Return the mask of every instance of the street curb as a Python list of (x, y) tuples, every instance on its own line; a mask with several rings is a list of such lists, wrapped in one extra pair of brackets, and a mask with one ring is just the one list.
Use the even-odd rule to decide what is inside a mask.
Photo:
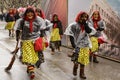
[(120, 61), (119, 60), (108, 57), (100, 55), (97, 56), (108, 60), (109, 60), (119, 63), (120, 63)]

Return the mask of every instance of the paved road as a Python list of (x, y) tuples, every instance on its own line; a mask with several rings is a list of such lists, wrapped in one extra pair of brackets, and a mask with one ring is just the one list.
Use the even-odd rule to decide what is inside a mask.
[[(34, 80), (83, 80), (78, 77), (80, 76), (73, 76), (72, 74), (72, 70), (73, 64), (70, 60), (70, 58), (66, 55), (72, 51), (72, 50), (62, 47), (61, 52), (56, 51), (55, 55), (51, 55), (50, 53), (50, 49), (48, 47), (44, 53), (45, 57), (45, 63), (43, 63), (39, 69), (35, 69), (35, 72), (36, 76)], [(18, 58), (20, 54), (18, 51), (18, 53), (16, 57), (18, 57), (17, 58), (14, 65), (10, 72), (8, 73), (4, 71), (5, 68), (8, 64), (12, 56), (13, 55), (9, 53), (13, 50), (14, 50), (15, 44), (16, 43), (15, 38), (9, 38), (8, 35), (8, 31), (4, 30), (4, 27), (5, 23), (1, 22), (0, 23), (0, 75), (0, 80), (29, 80), (29, 78), (26, 72), (26, 66), (20, 63)], [(98, 57), (98, 58), (100, 62), (99, 64), (91, 63), (88, 65), (86, 67), (85, 71), (87, 78), (86, 80), (120, 80), (120, 63), (118, 63), (108, 60)]]

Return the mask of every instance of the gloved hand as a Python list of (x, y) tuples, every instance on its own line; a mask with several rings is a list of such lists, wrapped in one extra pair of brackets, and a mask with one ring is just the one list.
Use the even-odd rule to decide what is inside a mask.
[(49, 31), (50, 28), (48, 26), (45, 30), (45, 31)]
[(91, 29), (85, 21), (84, 24), (85, 30), (88, 34), (89, 33), (92, 31)]
[(98, 27), (97, 30), (98, 31), (103, 31), (105, 29), (103, 28)]
[(86, 25), (86, 20), (82, 20), (82, 24), (85, 25)]
[(76, 47), (73, 51), (73, 54), (71, 58), (71, 61), (77, 61), (80, 49), (78, 46), (77, 49)]

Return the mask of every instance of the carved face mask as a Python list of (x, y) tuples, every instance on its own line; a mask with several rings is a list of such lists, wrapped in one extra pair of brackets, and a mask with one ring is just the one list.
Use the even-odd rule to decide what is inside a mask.
[(34, 15), (34, 13), (30, 12), (28, 13), (27, 14), (27, 18), (29, 19), (33, 19)]
[(83, 15), (82, 13), (79, 19), (81, 24), (82, 23), (83, 23), (87, 21), (88, 17), (89, 16), (85, 13), (83, 13)]

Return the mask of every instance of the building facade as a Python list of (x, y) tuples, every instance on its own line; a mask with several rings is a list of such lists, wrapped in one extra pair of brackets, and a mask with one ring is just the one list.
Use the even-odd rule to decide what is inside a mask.
[(106, 33), (109, 39), (110, 40), (114, 42), (115, 43), (119, 44), (120, 46), (120, 43), (117, 37), (120, 36), (119, 30), (120, 26), (120, 18), (111, 7), (111, 6), (107, 4), (109, 3), (105, 0), (93, 0), (90, 6), (89, 13), (91, 15), (93, 11), (97, 10), (101, 12), (100, 13), (102, 17), (106, 24)]

